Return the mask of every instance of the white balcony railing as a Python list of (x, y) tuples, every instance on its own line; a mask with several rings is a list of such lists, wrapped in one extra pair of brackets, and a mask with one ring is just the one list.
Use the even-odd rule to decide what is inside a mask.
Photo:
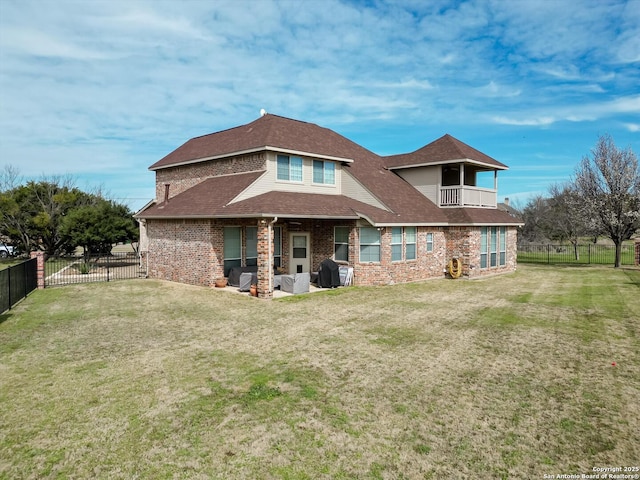
[(455, 186), (451, 187), (440, 187), (440, 207), (465, 207), (463, 206), (497, 208), (497, 190), (491, 189), (468, 186)]

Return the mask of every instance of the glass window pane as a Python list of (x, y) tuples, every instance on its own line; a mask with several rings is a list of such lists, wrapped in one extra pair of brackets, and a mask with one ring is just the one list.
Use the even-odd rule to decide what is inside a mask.
[(346, 244), (336, 244), (335, 247), (335, 260), (346, 261), (348, 261), (348, 245)]
[(290, 157), (290, 181), (302, 181), (302, 159), (298, 157)]
[(416, 247), (415, 243), (413, 244), (407, 244), (406, 247), (406, 260), (412, 260), (416, 259)]
[(377, 245), (363, 245), (361, 247), (360, 262), (380, 262), (380, 247)]
[(405, 238), (407, 243), (415, 243), (416, 241), (416, 227), (406, 227), (405, 230)]
[(506, 252), (500, 252), (500, 265), (502, 266), (506, 265)]
[(380, 245), (380, 233), (377, 228), (367, 227), (361, 227), (360, 230), (360, 244), (375, 244)]
[(281, 254), (281, 227), (274, 227), (274, 255), (280, 256)]
[(496, 253), (491, 253), (491, 266), (493, 267), (497, 266), (497, 258)]
[(224, 227), (224, 246), (223, 251), (225, 259), (241, 259), (241, 227)]
[(246, 227), (246, 258), (253, 258), (257, 257), (257, 227)]
[(391, 260), (394, 261), (401, 261), (402, 259), (402, 245), (400, 244), (395, 244), (391, 246), (392, 257)]
[(294, 247), (293, 250), (293, 258), (306, 258), (306, 250), (308, 250), (304, 247)]
[(332, 162), (324, 162), (324, 183), (327, 184), (335, 184), (335, 164)]
[(431, 233), (427, 233), (427, 251), (429, 252), (433, 251), (433, 234)]
[(487, 253), (482, 253), (480, 257), (480, 267), (483, 268), (487, 268)]
[(334, 233), (335, 235), (335, 243), (348, 243), (349, 235), (349, 227), (335, 227)]
[(400, 227), (393, 227), (392, 230), (392, 236), (391, 243), (394, 244), (401, 244), (402, 242), (402, 228)]
[(294, 235), (293, 238), (293, 247), (295, 248), (299, 247), (304, 248), (306, 248), (306, 236)]
[(324, 162), (316, 160), (314, 160), (313, 163), (313, 182), (316, 183), (323, 183), (324, 179), (323, 170)]
[(486, 253), (487, 251), (487, 227), (482, 227), (481, 230), (481, 253)]
[(277, 179), (282, 180), (289, 180), (289, 157), (284, 155), (277, 155)]

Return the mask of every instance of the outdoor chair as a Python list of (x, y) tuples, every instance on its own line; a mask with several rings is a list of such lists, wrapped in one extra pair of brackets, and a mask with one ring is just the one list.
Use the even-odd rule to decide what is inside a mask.
[(298, 273), (291, 275), (281, 275), (281, 282), (280, 287), (281, 291), (294, 294), (306, 293), (309, 292), (310, 286), (310, 274), (307, 272), (303, 273)]

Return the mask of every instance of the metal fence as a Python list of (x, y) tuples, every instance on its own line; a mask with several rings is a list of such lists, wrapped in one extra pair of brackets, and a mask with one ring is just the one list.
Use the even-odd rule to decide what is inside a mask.
[(133, 252), (115, 253), (85, 256), (49, 257), (45, 263), (45, 286), (50, 286), (109, 281), (146, 277), (146, 270), (142, 266), (138, 254)]
[(0, 313), (10, 309), (19, 301), (26, 297), (29, 293), (37, 288), (37, 260), (34, 258), (8, 268), (0, 270)]
[[(524, 263), (571, 264), (593, 264), (614, 265), (615, 261), (615, 245), (589, 244), (566, 245), (550, 244), (527, 244), (518, 246), (517, 261)], [(635, 261), (635, 252), (633, 244), (622, 244), (621, 265), (634, 265)]]

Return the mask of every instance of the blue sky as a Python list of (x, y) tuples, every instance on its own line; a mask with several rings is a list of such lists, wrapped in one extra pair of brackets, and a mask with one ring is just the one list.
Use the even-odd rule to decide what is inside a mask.
[(259, 117), (260, 109), (328, 127), (381, 155), (412, 151), (448, 133), (508, 165), (510, 170), (499, 175), (499, 195), (524, 204), (532, 195), (546, 192), (549, 184), (568, 180), (580, 159), (589, 153), (600, 135), (610, 133), (619, 147), (630, 147), (640, 155), (640, 0), (560, 0), (454, 1), (423, 0), (357, 1), (320, 0), (294, 1), (246, 0), (127, 1), (0, 0), (0, 169), (12, 164), (27, 178), (72, 174), (81, 188), (101, 186), (113, 197), (137, 209), (154, 196), (154, 177), (147, 167), (192, 137), (247, 123)]

